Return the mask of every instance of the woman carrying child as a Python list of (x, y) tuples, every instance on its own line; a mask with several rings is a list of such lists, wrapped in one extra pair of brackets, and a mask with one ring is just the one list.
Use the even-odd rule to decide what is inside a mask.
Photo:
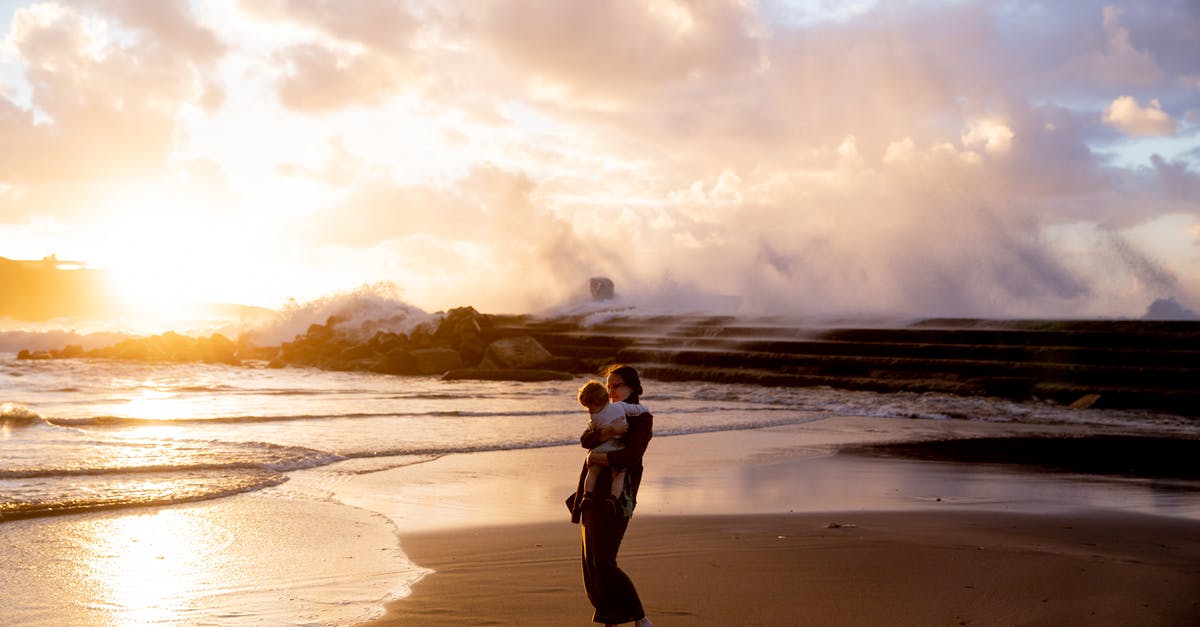
[[(605, 452), (590, 452), (582, 470), (577, 491), (568, 501), (573, 523), (581, 523), (583, 578), (588, 599), (595, 608), (593, 621), (613, 626), (634, 621), (638, 627), (651, 627), (632, 581), (617, 565), (617, 555), (634, 507), (643, 472), (642, 458), (652, 436), (653, 416), (648, 413), (626, 417), (627, 429), (622, 438), (624, 449)], [(589, 466), (598, 464), (624, 469), (624, 488), (621, 492), (622, 507), (616, 511), (602, 507), (580, 508)], [(605, 368), (606, 384), (611, 401), (637, 404), (643, 391), (638, 372), (631, 366), (618, 364)], [(618, 422), (612, 426), (586, 429), (581, 436), (581, 446), (592, 450), (601, 443), (619, 435), (622, 424)], [(610, 494), (613, 473), (605, 472), (596, 477), (595, 493)]]

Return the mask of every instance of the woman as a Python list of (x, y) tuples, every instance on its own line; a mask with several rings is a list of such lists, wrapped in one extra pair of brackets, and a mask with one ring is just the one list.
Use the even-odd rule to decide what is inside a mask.
[[(632, 513), (643, 472), (642, 457), (652, 436), (653, 416), (647, 413), (637, 416), (628, 417), (623, 449), (606, 453), (591, 452), (585, 462), (577, 492), (568, 499), (573, 522), (581, 524), (583, 578), (588, 599), (596, 609), (592, 620), (611, 626), (635, 621), (638, 627), (653, 627), (645, 613), (633, 583), (617, 565), (616, 557)], [(588, 464), (602, 464), (626, 469), (622, 511), (614, 513), (607, 508), (579, 508)], [(637, 404), (643, 391), (638, 372), (629, 365), (614, 365), (605, 369), (606, 383), (611, 400)], [(581, 436), (581, 446), (591, 449), (614, 435), (621, 435), (623, 425), (619, 428), (587, 429)], [(596, 493), (609, 494), (612, 473), (600, 473), (595, 488)]]

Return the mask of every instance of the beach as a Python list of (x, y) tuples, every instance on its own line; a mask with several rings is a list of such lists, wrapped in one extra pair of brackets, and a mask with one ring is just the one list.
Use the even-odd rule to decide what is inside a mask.
[[(1083, 513), (1068, 515), (1029, 515), (994, 513), (858, 512), (854, 513), (665, 517), (646, 516), (631, 523), (619, 562), (636, 583), (647, 612), (656, 625), (1001, 625), (1050, 624), (1129, 625), (1190, 625), (1200, 617), (1196, 594), (1200, 548), (1194, 523), (1130, 515)], [(558, 522), (411, 535), (404, 539), (409, 557), (435, 571), (416, 585), (411, 598), (389, 605), (389, 614), (374, 625), (587, 625), (591, 612), (579, 579), (578, 536)]]
[[(12, 360), (0, 363), (4, 380), (19, 383), (18, 403), (0, 408), (0, 487), (5, 549), (0, 555), (0, 596), (8, 623), (27, 625), (100, 624), (342, 625), (374, 624), (591, 624), (579, 567), (579, 528), (569, 522), (563, 499), (575, 489), (584, 450), (575, 443), (583, 422), (570, 390), (581, 384), (448, 381), (297, 369), (238, 369), (217, 365)], [(639, 502), (620, 556), (657, 625), (926, 624), (1196, 624), (1200, 521), (1195, 420), (1171, 414), (1018, 403), (994, 398), (654, 381), (647, 402), (656, 415)]]
[[(619, 560), (636, 584), (649, 616), (659, 625), (1009, 625), (1013, 624), (1184, 625), (1200, 621), (1200, 519), (1194, 489), (1172, 489), (1138, 481), (965, 465), (836, 455), (837, 447), (850, 443), (1033, 434), (1055, 437), (1054, 428), (964, 422), (838, 417), (802, 425), (654, 439), (647, 454), (645, 482)], [(580, 449), (554, 448), (447, 456), (433, 462), (363, 476), (346, 489), (396, 521), (402, 549), (413, 562), (431, 571), (372, 625), (590, 625), (591, 609), (583, 593), (579, 564), (579, 528), (569, 523), (560, 497), (572, 490)]]

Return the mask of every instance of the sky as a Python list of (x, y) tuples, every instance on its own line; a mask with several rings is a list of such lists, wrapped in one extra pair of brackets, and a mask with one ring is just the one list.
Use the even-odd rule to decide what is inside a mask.
[(38, 2), (0, 0), (0, 257), (78, 259), (120, 277), (130, 298), (153, 304), (186, 299), (278, 307), (377, 284), (427, 312), (468, 305), (485, 312), (538, 312), (580, 299), (590, 276), (609, 276), (624, 303), (805, 316), (1138, 317), (1159, 297), (1200, 310), (1200, 5), (1193, 1), (733, 0), (426, 0), (89, 0)]

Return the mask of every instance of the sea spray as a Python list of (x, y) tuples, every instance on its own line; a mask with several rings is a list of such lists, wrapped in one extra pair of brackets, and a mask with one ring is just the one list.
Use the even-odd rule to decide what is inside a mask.
[(353, 291), (334, 294), (304, 303), (291, 302), (274, 316), (253, 328), (243, 331), (243, 336), (255, 345), (264, 346), (277, 345), (304, 334), (311, 325), (325, 323), (332, 318), (337, 322), (336, 333), (357, 342), (365, 341), (378, 332), (407, 333), (422, 323), (436, 324), (437, 317), (400, 300), (398, 288), (389, 282), (363, 286)]

